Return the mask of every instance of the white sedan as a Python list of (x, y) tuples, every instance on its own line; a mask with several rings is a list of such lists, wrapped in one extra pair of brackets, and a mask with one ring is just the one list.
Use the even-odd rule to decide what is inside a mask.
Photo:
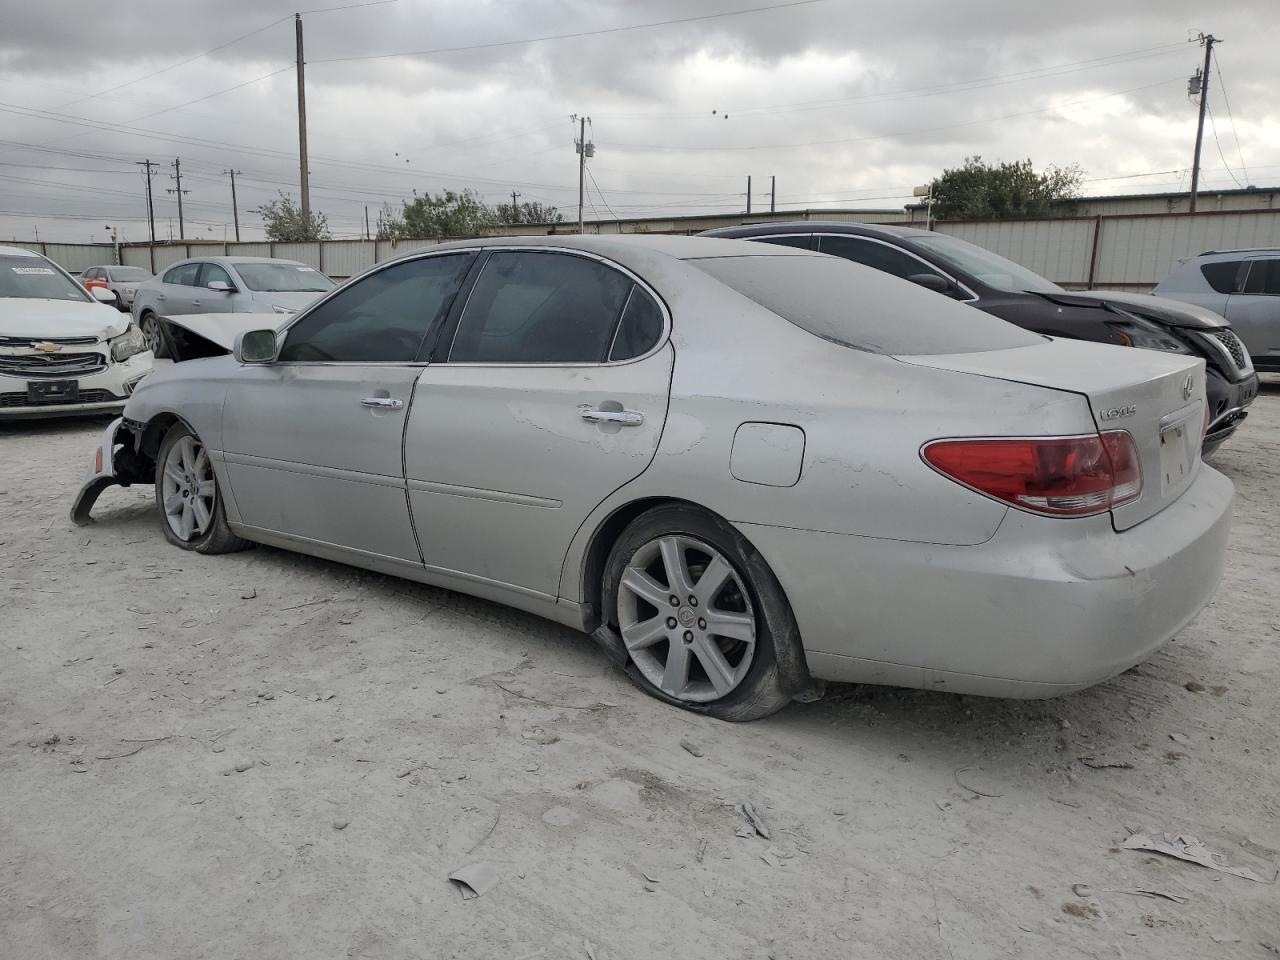
[(23, 248), (0, 246), (0, 420), (80, 414), (106, 414), (120, 411), (136, 385), (150, 371), (153, 357), (127, 315), (113, 308), (117, 294), (100, 286), (90, 293), (53, 262)]

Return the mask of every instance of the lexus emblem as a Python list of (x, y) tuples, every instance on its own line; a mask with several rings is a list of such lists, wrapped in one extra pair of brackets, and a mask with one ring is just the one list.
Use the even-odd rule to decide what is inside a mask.
[(1194, 388), (1194, 380), (1192, 375), (1188, 375), (1185, 380), (1182, 387), (1182, 394), (1185, 399), (1189, 400), (1193, 394)]
[(48, 354), (57, 352), (61, 350), (61, 344), (47, 342), (32, 342), (31, 347), (35, 350)]

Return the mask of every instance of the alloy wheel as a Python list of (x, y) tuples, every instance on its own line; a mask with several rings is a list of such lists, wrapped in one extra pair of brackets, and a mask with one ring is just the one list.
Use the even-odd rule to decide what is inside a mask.
[(146, 348), (158, 355), (161, 347), (161, 338), (158, 320), (153, 315), (148, 315), (140, 321), (140, 329)]
[(700, 703), (722, 699), (738, 687), (751, 669), (756, 647), (756, 621), (747, 590), (737, 570), (721, 552), (700, 540), (681, 535), (665, 535), (640, 546), (622, 572), (618, 591), (617, 612), (621, 635), (633, 662), (646, 679), (665, 694), (680, 701)]
[(216, 501), (216, 485), (207, 451), (195, 437), (188, 435), (180, 438), (170, 446), (164, 463), (162, 485), (162, 502), (166, 521), (173, 533), (183, 541), (191, 541), (205, 534), (212, 524)]

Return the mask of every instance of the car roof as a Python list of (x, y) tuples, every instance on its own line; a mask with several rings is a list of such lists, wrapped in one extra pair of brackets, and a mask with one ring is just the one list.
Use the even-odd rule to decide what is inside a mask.
[(629, 267), (636, 267), (656, 254), (678, 260), (687, 260), (729, 257), (786, 256), (814, 256), (811, 251), (775, 246), (764, 247), (744, 240), (672, 235), (586, 235), (568, 234), (478, 238), (444, 243), (437, 246), (417, 249), (407, 256), (420, 255), (438, 250), (479, 248), (544, 247), (593, 253)]
[(211, 256), (195, 256), (182, 259), (171, 264), (165, 270), (172, 267), (194, 262), (204, 263), (209, 262), (233, 266), (237, 263), (277, 263), (300, 266), (307, 266), (307, 264), (297, 261), (280, 258), (227, 255), (215, 255)]
[(702, 237), (726, 237), (741, 238), (798, 234), (841, 234), (863, 236), (901, 238), (933, 235), (931, 231), (908, 227), (844, 221), (805, 220), (801, 221), (775, 221), (714, 229), (702, 233)]

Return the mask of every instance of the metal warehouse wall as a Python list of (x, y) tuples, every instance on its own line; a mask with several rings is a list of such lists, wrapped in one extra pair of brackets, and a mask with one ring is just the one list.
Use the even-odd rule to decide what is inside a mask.
[[(1064, 286), (1148, 290), (1169, 274), (1178, 259), (1212, 249), (1280, 247), (1280, 209), (1257, 209), (1248, 211), (1183, 214), (1148, 214), (1020, 221), (944, 221), (933, 225), (936, 232), (958, 237), (1003, 255)], [(70, 270), (117, 262), (159, 271), (186, 257), (228, 255), (283, 258), (301, 261), (339, 280), (358, 274), (375, 264), (413, 250), (437, 245), (441, 239), (389, 241), (339, 240), (309, 243), (203, 242), (128, 245), (27, 243), (18, 245), (43, 253)], [(657, 233), (669, 225), (677, 232), (695, 232), (705, 227), (688, 219), (648, 222), (649, 232)]]

